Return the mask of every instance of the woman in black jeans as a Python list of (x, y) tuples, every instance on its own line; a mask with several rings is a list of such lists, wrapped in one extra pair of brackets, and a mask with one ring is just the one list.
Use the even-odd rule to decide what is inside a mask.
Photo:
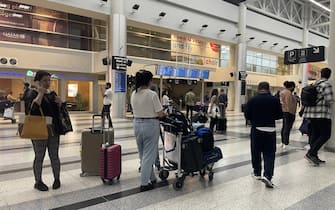
[(45, 155), (46, 150), (48, 147), (48, 151), (51, 162), (52, 169), (54, 177), (54, 182), (52, 188), (56, 189), (60, 188), (60, 161), (58, 153), (59, 151), (59, 129), (60, 125), (59, 114), (61, 103), (60, 97), (57, 96), (55, 92), (49, 90), (50, 86), (50, 80), (51, 76), (48, 72), (44, 71), (38, 71), (34, 79), (38, 90), (32, 90), (29, 96), (29, 107), (31, 115), (41, 115), (39, 110), (40, 106), (45, 116), (52, 117), (52, 125), (47, 127), (49, 131), (49, 135), (48, 139), (42, 140), (36, 140), (32, 139), (33, 149), (34, 149), (35, 157), (33, 165), (33, 169), (35, 178), (35, 183), (34, 188), (40, 191), (48, 191), (48, 187), (42, 180), (42, 172), (43, 162)]
[(218, 119), (220, 116), (220, 111), (218, 103), (218, 99), (217, 95), (213, 95), (211, 98), (211, 100), (208, 109), (208, 114), (210, 117), (210, 128), (213, 133), (214, 131), (214, 127), (217, 123)]

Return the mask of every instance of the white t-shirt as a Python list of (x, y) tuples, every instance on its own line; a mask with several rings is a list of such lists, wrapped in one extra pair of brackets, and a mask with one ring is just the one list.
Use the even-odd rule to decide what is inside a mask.
[(164, 106), (168, 106), (169, 104), (169, 97), (166, 95), (165, 94), (162, 98), (162, 105)]
[(106, 89), (104, 95), (105, 95), (103, 99), (103, 104), (106, 105), (111, 105), (112, 103), (112, 97), (113, 91), (112, 93), (112, 88), (108, 88), (110, 89)]
[(138, 89), (138, 92), (134, 91), (131, 96), (131, 104), (133, 109), (133, 113), (135, 118), (152, 118), (159, 117), (157, 113), (163, 110), (163, 108), (161, 104), (158, 96), (157, 93), (149, 89)]

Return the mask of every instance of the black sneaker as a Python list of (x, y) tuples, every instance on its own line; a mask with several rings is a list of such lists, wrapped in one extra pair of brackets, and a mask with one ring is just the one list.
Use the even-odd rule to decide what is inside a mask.
[(35, 183), (34, 188), (40, 191), (48, 191), (49, 187), (48, 189), (48, 186), (41, 181), (39, 181)]
[(317, 158), (308, 154), (306, 154), (305, 157), (313, 166), (319, 166), (319, 162)]
[(154, 189), (153, 185), (151, 184), (147, 184), (149, 185), (141, 185), (140, 187), (140, 191), (143, 192), (148, 191)]
[(54, 183), (53, 184), (52, 188), (55, 190), (60, 188), (61, 184), (59, 179), (55, 179)]
[(264, 183), (267, 188), (274, 188), (274, 185), (271, 181), (271, 180), (265, 177), (263, 177), (262, 180), (263, 184)]
[(321, 164), (325, 164), (327, 162), (318, 158), (320, 157), (316, 157), (316, 158), (320, 165)]

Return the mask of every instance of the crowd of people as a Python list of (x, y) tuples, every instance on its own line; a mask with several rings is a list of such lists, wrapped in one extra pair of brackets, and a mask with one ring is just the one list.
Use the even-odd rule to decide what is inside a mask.
[[(251, 159), (254, 177), (264, 182), (266, 187), (273, 188), (272, 178), (274, 174), (276, 143), (276, 120), (283, 119), (280, 148), (285, 148), (290, 142), (290, 132), (295, 119), (297, 109), (302, 103), (300, 114), (311, 123), (308, 130), (310, 148), (304, 157), (315, 166), (327, 162), (319, 158), (318, 152), (331, 136), (331, 110), (330, 106), (333, 102), (332, 86), (328, 80), (332, 71), (328, 68), (323, 68), (321, 72), (321, 79), (315, 82), (317, 103), (313, 106), (306, 106), (306, 103), (295, 94), (295, 83), (290, 81), (284, 82), (284, 88), (276, 95), (271, 95), (269, 82), (260, 82), (258, 86), (258, 94), (250, 99), (247, 103), (244, 110), (245, 118), (251, 122), (250, 136), (251, 140)], [(159, 162), (158, 144), (160, 133), (160, 126), (159, 119), (164, 117), (169, 113), (168, 109), (172, 102), (168, 96), (168, 92), (163, 90), (161, 102), (157, 92), (153, 89), (152, 80), (153, 76), (151, 72), (146, 70), (141, 70), (136, 73), (135, 80), (135, 87), (131, 95), (131, 104), (134, 118), (133, 122), (136, 141), (140, 162), (141, 183), (140, 190), (145, 191), (153, 189), (153, 185), (157, 182), (153, 166), (160, 168)], [(62, 103), (61, 99), (54, 91), (50, 91), (50, 73), (43, 71), (38, 71), (34, 79), (36, 86), (31, 88), (28, 83), (24, 83), (24, 91), (20, 98), (25, 102), (25, 114), (52, 116), (52, 124), (53, 132), (49, 134), (48, 139), (42, 140), (31, 140), (35, 154), (33, 168), (35, 179), (35, 189), (46, 192), (49, 188), (42, 180), (42, 171), (44, 158), (47, 147), (54, 177), (53, 190), (61, 187), (60, 176), (59, 141), (59, 108)], [(224, 90), (219, 91), (215, 88), (210, 95), (207, 93), (204, 98), (208, 107), (206, 111), (210, 119), (209, 127), (212, 132), (226, 131), (226, 109), (228, 102), (227, 95)], [(110, 83), (106, 83), (106, 89), (104, 93), (102, 116), (108, 118), (110, 128), (113, 126), (110, 115), (110, 110), (112, 102), (112, 92)], [(196, 102), (196, 95), (191, 89), (185, 94), (186, 117), (191, 120)], [(262, 155), (264, 163), (264, 171), (262, 175)]]
[[(246, 119), (251, 121), (251, 152), (253, 172), (253, 176), (257, 179), (261, 180), (265, 183), (266, 187), (273, 188), (272, 178), (274, 173), (274, 169), (276, 146), (276, 134), (275, 121), (283, 118), (283, 126), (281, 132), (281, 142), (280, 147), (284, 148), (289, 145), (290, 133), (293, 124), (295, 120), (297, 106), (300, 106), (300, 100), (294, 92), (295, 86), (295, 82), (286, 81), (284, 84), (284, 89), (274, 96), (271, 95), (269, 83), (265, 82), (258, 83), (258, 94), (250, 99), (246, 105), (245, 114)], [(331, 75), (331, 71), (328, 67), (321, 70), (321, 79), (315, 82), (312, 86), (316, 90), (308, 92), (309, 96), (301, 99), (302, 105), (301, 115), (306, 120), (310, 121), (310, 128), (308, 132), (310, 147), (305, 157), (309, 162), (315, 166), (325, 163), (327, 161), (319, 159), (318, 152), (320, 149), (329, 139), (331, 135), (331, 105), (334, 101), (332, 87), (329, 81)], [(311, 100), (313, 92), (315, 95), (315, 103), (308, 103), (307, 100)], [(262, 176), (262, 155), (264, 163), (264, 172)]]

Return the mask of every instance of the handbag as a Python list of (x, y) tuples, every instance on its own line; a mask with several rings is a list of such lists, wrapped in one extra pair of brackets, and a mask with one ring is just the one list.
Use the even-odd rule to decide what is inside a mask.
[(44, 115), (43, 111), (40, 106), (39, 108), (41, 115), (42, 116), (36, 115), (31, 115), (31, 111), (29, 111), (28, 115), (25, 116), (24, 122), (22, 126), (22, 130), (19, 134), (21, 138), (37, 140), (47, 140), (48, 138), (48, 129), (47, 125), (46, 118)]
[(73, 130), (71, 120), (67, 109), (66, 108), (66, 104), (64, 103), (63, 102), (60, 108), (59, 117), (60, 123), (59, 132), (61, 135), (65, 135), (66, 133), (74, 131)]

